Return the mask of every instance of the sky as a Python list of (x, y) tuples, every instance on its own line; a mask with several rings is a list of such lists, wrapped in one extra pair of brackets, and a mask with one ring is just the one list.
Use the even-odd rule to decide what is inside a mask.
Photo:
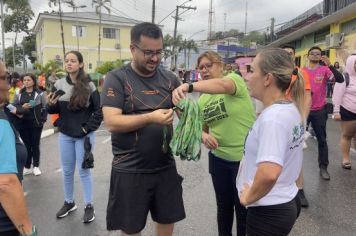
[[(246, 1), (248, 6), (247, 17), (247, 32), (254, 30), (260, 30), (262, 33), (271, 23), (271, 17), (275, 18), (276, 25), (291, 20), (309, 9), (321, 1), (307, 0), (232, 0), (213, 0), (213, 31), (222, 31), (232, 29), (237, 29), (244, 33)], [(185, 6), (197, 7), (197, 10), (190, 10), (180, 15), (183, 21), (178, 21), (178, 33), (182, 34), (184, 38), (191, 38), (195, 40), (202, 40), (207, 38), (208, 30), (209, 0), (192, 0), (187, 2), (187, 0), (156, 0), (156, 24), (176, 9), (176, 6), (186, 2)], [(152, 4), (152, 0), (111, 0), (111, 14), (117, 15), (144, 21), (151, 21)], [(50, 8), (48, 4), (49, 0), (29, 0), (36, 17), (31, 22), (31, 28), (34, 24), (39, 12), (57, 10), (58, 8)], [(161, 23), (164, 32), (173, 35), (174, 25), (174, 20), (170, 15)], [(74, 0), (77, 5), (86, 5), (87, 7), (77, 11), (95, 11), (92, 7), (92, 0)], [(64, 7), (64, 11), (72, 12), (72, 8)], [(11, 32), (5, 36), (11, 38)], [(181, 8), (179, 12), (184, 12)]]

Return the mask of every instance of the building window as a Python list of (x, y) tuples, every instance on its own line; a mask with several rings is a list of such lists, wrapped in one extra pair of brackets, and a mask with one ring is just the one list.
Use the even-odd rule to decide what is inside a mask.
[(72, 28), (72, 36), (75, 37), (85, 37), (86, 35), (86, 31), (85, 26), (73, 25)]
[(301, 48), (302, 44), (302, 41), (300, 40), (296, 40), (295, 43), (295, 48), (297, 49)]
[(103, 28), (103, 38), (112, 39), (118, 39), (119, 37), (119, 30), (114, 28)]
[(347, 34), (351, 34), (355, 32), (356, 32), (356, 18), (352, 20), (344, 23), (341, 26), (341, 32)]
[(325, 41), (325, 39), (326, 35), (330, 34), (330, 30), (329, 28), (325, 28), (319, 31), (314, 33), (314, 43), (320, 43)]

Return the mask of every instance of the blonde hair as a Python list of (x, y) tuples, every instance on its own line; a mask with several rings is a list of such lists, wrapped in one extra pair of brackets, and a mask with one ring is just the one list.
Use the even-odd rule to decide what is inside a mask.
[[(305, 100), (304, 79), (302, 74), (300, 70), (295, 67), (294, 62), (292, 58), (285, 50), (277, 48), (262, 49), (258, 54), (260, 58), (258, 65), (261, 70), (263, 74), (271, 73), (276, 80), (276, 85), (281, 91), (285, 93), (290, 87), (290, 92), (292, 99), (296, 106), (304, 121), (306, 115), (305, 112)], [(296, 81), (292, 81), (292, 75), (297, 76)]]
[(205, 57), (213, 63), (219, 64), (222, 65), (224, 64), (221, 57), (217, 52), (211, 51), (207, 51), (203, 53), (198, 57), (197, 62), (197, 68), (199, 65), (201, 60)]

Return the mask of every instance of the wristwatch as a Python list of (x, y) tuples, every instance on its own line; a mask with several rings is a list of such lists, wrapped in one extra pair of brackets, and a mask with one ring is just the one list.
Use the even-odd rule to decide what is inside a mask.
[(194, 88), (192, 83), (189, 83), (188, 86), (188, 93), (192, 93)]

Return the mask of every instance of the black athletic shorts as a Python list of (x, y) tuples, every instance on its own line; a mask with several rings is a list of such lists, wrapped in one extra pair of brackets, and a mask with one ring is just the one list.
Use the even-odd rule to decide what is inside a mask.
[(108, 204), (107, 209), (107, 230), (121, 230), (127, 234), (136, 234), (143, 230), (146, 224), (148, 212), (150, 212), (152, 219), (156, 222), (162, 224), (171, 224), (179, 221), (185, 218), (185, 213), (182, 195), (182, 183), (183, 179), (177, 172), (176, 167), (172, 167), (153, 173), (148, 174), (144, 173), (128, 173), (118, 172), (112, 169)]
[(340, 112), (341, 120), (344, 121), (351, 121), (356, 120), (356, 114), (348, 110), (341, 106), (340, 107)]

